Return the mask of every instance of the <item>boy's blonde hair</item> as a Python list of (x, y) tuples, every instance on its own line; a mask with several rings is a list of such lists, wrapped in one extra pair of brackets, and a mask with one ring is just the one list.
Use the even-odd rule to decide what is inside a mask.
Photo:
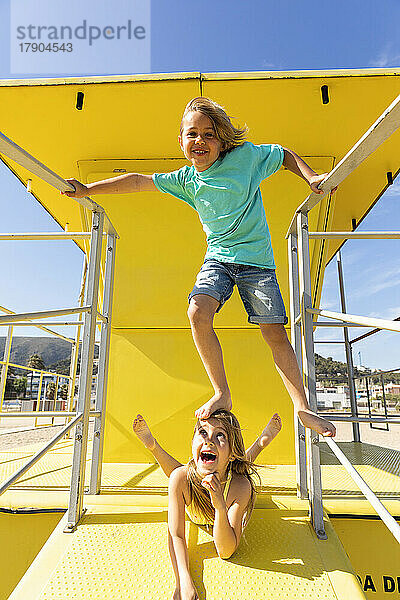
[(185, 117), (188, 113), (197, 111), (202, 113), (212, 121), (215, 131), (217, 137), (222, 144), (222, 156), (236, 147), (244, 143), (246, 134), (248, 130), (246, 124), (242, 129), (234, 127), (229, 116), (225, 111), (224, 108), (209, 98), (200, 96), (192, 99), (186, 106), (183, 115), (180, 127), (180, 134), (182, 137), (183, 128), (183, 124)]
[[(223, 409), (217, 409), (210, 417), (217, 419), (220, 425), (226, 432), (232, 459), (228, 465), (227, 476), (229, 471), (245, 477), (249, 480), (251, 487), (251, 495), (245, 511), (245, 525), (247, 524), (254, 506), (256, 498), (256, 487), (254, 481), (254, 476), (258, 477), (259, 485), (261, 481), (253, 463), (247, 459), (245, 447), (239, 422), (233, 413)], [(188, 462), (187, 475), (190, 503), (196, 516), (203, 518), (206, 523), (214, 522), (215, 516), (215, 511), (211, 501), (209, 493), (202, 484), (202, 480), (197, 471), (195, 462), (192, 457)], [(198, 420), (194, 430), (194, 435), (201, 427), (200, 420)]]

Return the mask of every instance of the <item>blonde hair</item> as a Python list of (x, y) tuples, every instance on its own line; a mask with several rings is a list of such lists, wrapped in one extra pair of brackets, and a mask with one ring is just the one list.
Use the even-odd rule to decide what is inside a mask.
[(246, 125), (242, 128), (236, 128), (232, 123), (230, 118), (222, 106), (209, 98), (200, 96), (192, 99), (186, 106), (183, 115), (180, 126), (180, 134), (182, 137), (184, 119), (188, 113), (197, 111), (202, 113), (211, 120), (217, 137), (222, 144), (222, 150), (221, 154), (222, 158), (228, 152), (244, 143), (248, 129)]
[[(248, 522), (256, 500), (256, 488), (253, 478), (258, 477), (259, 485), (261, 481), (253, 463), (248, 460), (246, 456), (246, 452), (240, 426), (238, 421), (234, 414), (224, 409), (218, 409), (209, 417), (217, 419), (220, 425), (225, 431), (227, 435), (232, 460), (228, 463), (227, 474), (231, 471), (232, 475), (235, 473), (247, 478), (251, 486), (251, 495), (245, 510), (246, 515), (244, 526)], [(202, 485), (202, 480), (197, 471), (195, 462), (192, 457), (187, 464), (187, 478), (190, 502), (197, 517), (204, 518), (205, 522), (214, 522), (215, 516), (215, 511), (212, 505), (209, 493)], [(200, 420), (198, 420), (194, 430), (194, 435), (201, 427)]]

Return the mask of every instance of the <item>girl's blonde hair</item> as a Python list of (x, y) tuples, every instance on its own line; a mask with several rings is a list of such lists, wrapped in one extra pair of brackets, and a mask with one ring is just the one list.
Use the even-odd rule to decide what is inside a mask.
[(229, 116), (225, 111), (224, 108), (209, 98), (200, 96), (192, 99), (186, 106), (183, 115), (180, 127), (180, 134), (182, 137), (184, 119), (188, 113), (197, 111), (202, 113), (212, 121), (215, 131), (217, 137), (222, 144), (222, 148), (221, 157), (236, 147), (244, 143), (246, 134), (248, 130), (246, 124), (242, 129), (234, 127)]
[[(251, 495), (245, 511), (246, 514), (244, 526), (248, 522), (256, 500), (256, 488), (253, 478), (257, 477), (260, 485), (261, 481), (253, 463), (248, 460), (246, 456), (246, 452), (240, 426), (238, 421), (234, 414), (224, 409), (217, 409), (210, 417), (217, 419), (220, 425), (225, 431), (227, 436), (232, 460), (228, 463), (227, 476), (230, 470), (232, 475), (236, 473), (247, 478), (251, 486)], [(215, 516), (215, 511), (212, 505), (209, 493), (202, 485), (202, 480), (197, 471), (195, 462), (192, 457), (188, 462), (187, 475), (190, 502), (193, 508), (194, 513), (200, 518), (204, 518), (205, 522), (214, 522)], [(194, 435), (201, 427), (200, 420), (198, 420), (194, 430)]]

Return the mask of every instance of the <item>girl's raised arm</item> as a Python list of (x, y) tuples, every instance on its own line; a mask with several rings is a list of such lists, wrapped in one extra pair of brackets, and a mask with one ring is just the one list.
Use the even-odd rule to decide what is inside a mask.
[[(243, 478), (238, 487), (235, 499), (231, 506), (227, 509), (216, 510), (213, 532), (214, 541), (220, 558), (230, 558), (239, 545), (242, 534), (243, 526), (243, 518), (251, 496), (251, 487), (249, 481)], [(232, 537), (232, 532), (234, 535), (234, 540)]]
[(171, 474), (169, 480), (168, 526), (169, 530), (169, 547), (171, 559), (175, 574), (177, 587), (180, 592), (182, 600), (194, 600), (199, 599), (189, 571), (189, 566), (188, 553), (185, 536), (185, 502), (183, 493), (186, 480), (186, 467), (182, 466), (175, 469)]

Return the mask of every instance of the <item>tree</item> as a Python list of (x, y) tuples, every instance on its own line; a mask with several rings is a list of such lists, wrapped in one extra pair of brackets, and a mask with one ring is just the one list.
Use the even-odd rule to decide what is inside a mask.
[[(45, 366), (44, 362), (42, 358), (39, 354), (35, 353), (36, 354), (31, 355), (27, 362), (27, 367), (34, 369), (44, 370)], [(31, 371), (30, 374), (30, 396), (31, 400), (33, 399), (32, 394), (33, 375), (33, 371)]]
[(56, 386), (55, 382), (51, 381), (52, 382), (49, 382), (46, 389), (46, 393), (45, 395), (47, 400), (54, 400), (55, 398)]
[(14, 378), (13, 386), (15, 391), (18, 398), (23, 397), (25, 397), (27, 382), (27, 377), (23, 376), (15, 379)]
[(68, 394), (68, 387), (69, 387), (67, 383), (65, 383), (61, 385), (59, 396), (64, 400), (67, 400)]

